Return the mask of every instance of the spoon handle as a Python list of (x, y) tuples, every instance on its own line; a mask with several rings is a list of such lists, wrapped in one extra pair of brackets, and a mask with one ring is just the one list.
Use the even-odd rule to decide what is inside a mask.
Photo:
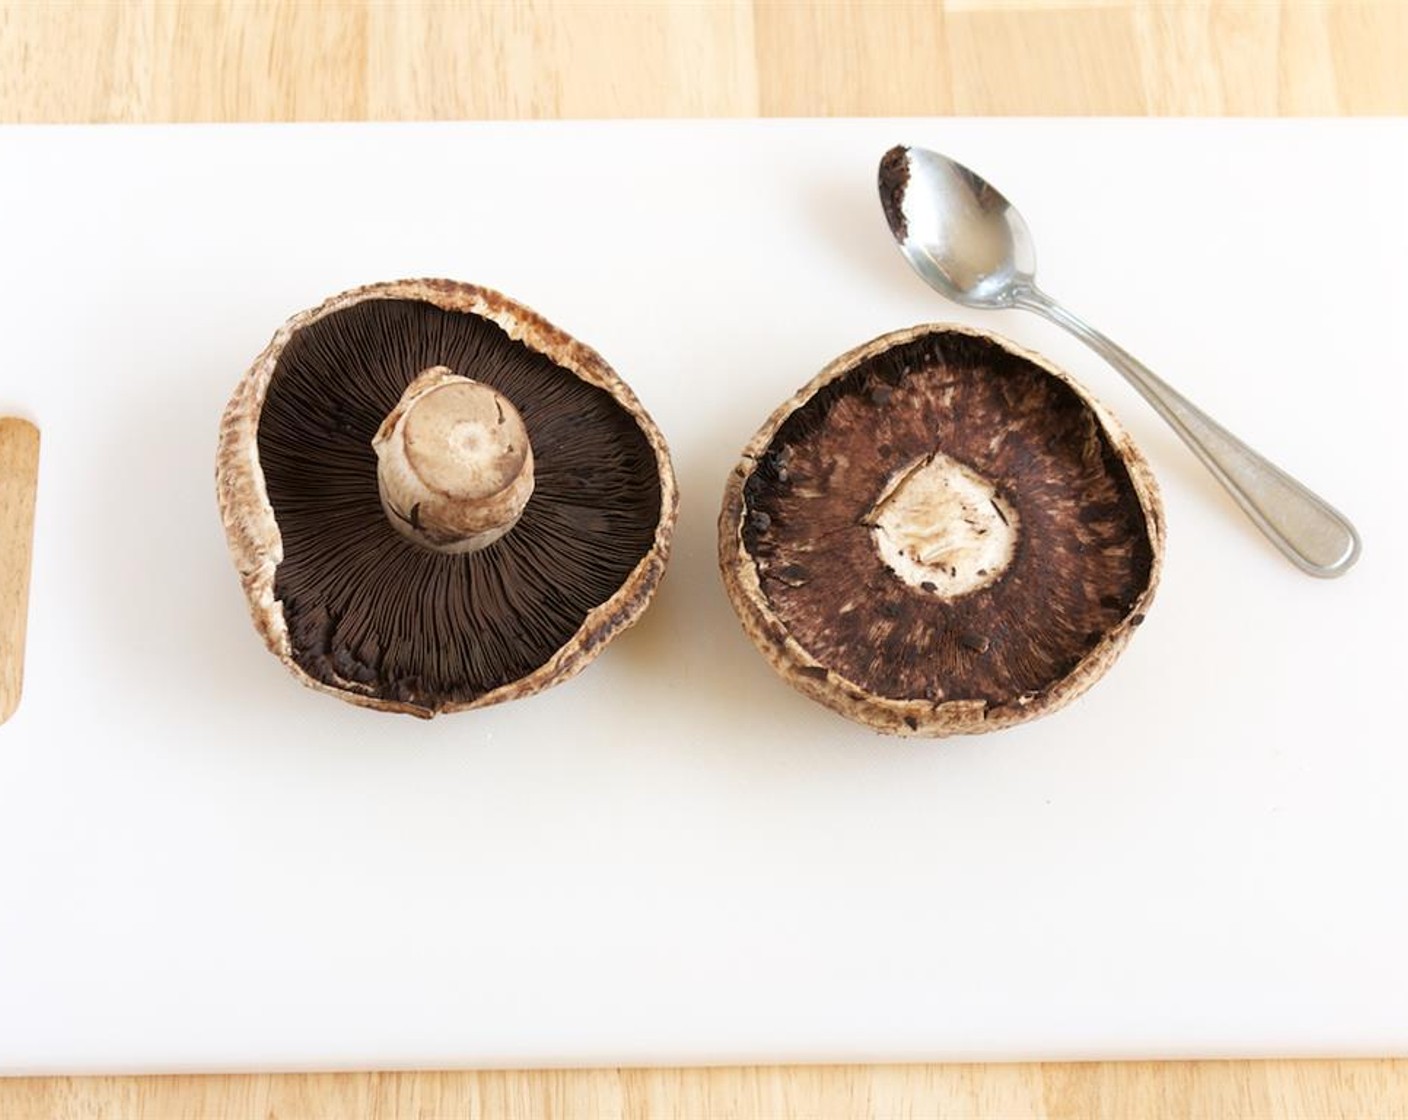
[(1333, 577), (1345, 573), (1360, 554), (1360, 539), (1350, 522), (1333, 507), (1223, 428), (1114, 342), (1034, 287), (1025, 287), (1015, 292), (1012, 304), (1038, 313), (1080, 338), (1118, 370), (1164, 418), (1267, 537), (1295, 564), (1312, 576)]

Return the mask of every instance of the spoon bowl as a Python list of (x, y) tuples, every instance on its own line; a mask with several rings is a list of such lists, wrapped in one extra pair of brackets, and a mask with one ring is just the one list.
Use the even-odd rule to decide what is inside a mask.
[(1031, 234), (1020, 214), (1000, 192), (966, 167), (930, 150), (894, 148), (881, 160), (880, 191), (886, 218), (901, 250), (914, 269), (936, 290), (964, 306), (991, 309), (1013, 307), (1013, 291), (1033, 286), (1036, 261)]
[(930, 286), (958, 304), (983, 309), (1022, 308), (1036, 312), (1080, 338), (1118, 370), (1165, 419), (1267, 537), (1305, 573), (1323, 577), (1339, 576), (1353, 565), (1360, 553), (1360, 539), (1350, 522), (1318, 496), (1227, 431), (1114, 342), (1041, 291), (1035, 283), (1036, 258), (1031, 234), (1020, 214), (999, 191), (971, 169), (934, 151), (900, 146), (887, 151), (880, 163), (878, 187), (886, 220), (903, 255)]

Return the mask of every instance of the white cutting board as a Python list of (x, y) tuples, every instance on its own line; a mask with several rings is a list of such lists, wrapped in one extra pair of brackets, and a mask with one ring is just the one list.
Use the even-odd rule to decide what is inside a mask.
[[(0, 129), (0, 406), (44, 427), (25, 698), (0, 735), (0, 1072), (1388, 1053), (1408, 1051), (1408, 782), (1404, 424), (1408, 352), (1408, 122), (915, 121)], [(211, 485), (217, 418), (233, 384), (284, 317), (353, 284), (437, 274), (499, 286), (600, 349), (636, 389), (671, 441), (684, 495), (674, 562), (648, 616), (575, 681), (526, 702), (426, 723), (355, 709), (297, 686), (256, 639), (226, 553)], [(1170, 535), (1162, 590), (1147, 623), (1111, 674), (1068, 711), (979, 739), (906, 743), (857, 729), (780, 684), (741, 633), (714, 573), (714, 515), (733, 457), (771, 409), (837, 353), (886, 330), (946, 318), (992, 327), (1064, 364), (1110, 404), (1143, 444), (1164, 486)], [(1099, 360), (1033, 317), (965, 313), (928, 292), (892, 247), (873, 189), (877, 157), (895, 141), (935, 146), (973, 164), (1017, 201), (1037, 235), (1046, 287), (1358, 521), (1365, 558), (1340, 582), (1307, 579), (1262, 540), (1142, 402)]]

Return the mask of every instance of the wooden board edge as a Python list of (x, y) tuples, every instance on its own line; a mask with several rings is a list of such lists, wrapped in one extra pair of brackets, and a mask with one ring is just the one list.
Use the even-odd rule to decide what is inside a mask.
[(39, 429), (29, 421), (13, 417), (0, 417), (0, 724), (6, 722), (19, 706), (22, 693), (40, 439)]

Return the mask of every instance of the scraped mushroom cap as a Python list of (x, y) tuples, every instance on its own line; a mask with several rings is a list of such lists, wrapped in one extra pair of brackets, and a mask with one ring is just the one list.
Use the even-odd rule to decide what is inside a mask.
[[(633, 393), (600, 356), (523, 306), (492, 290), (445, 280), (411, 280), (372, 285), (346, 292), (287, 321), (239, 384), (223, 416), (216, 475), (218, 499), (231, 549), (256, 627), (273, 653), (305, 684), (360, 705), (426, 717), (524, 697), (576, 674), (647, 607), (666, 565), (677, 505), (676, 483), (664, 439)], [(438, 442), (456, 461), (428, 460), (422, 449)]]
[(1143, 457), (1114, 419), (1069, 377), (1037, 356), (984, 332), (957, 325), (932, 325), (887, 334), (843, 355), (776, 411), (748, 445), (727, 483), (719, 529), (720, 566), (727, 591), (749, 636), (788, 684), (849, 718), (890, 734), (939, 736), (996, 730), (1055, 710), (1082, 693), (1107, 670), (1144, 617), (1158, 581), (1165, 527), (1156, 485)]

